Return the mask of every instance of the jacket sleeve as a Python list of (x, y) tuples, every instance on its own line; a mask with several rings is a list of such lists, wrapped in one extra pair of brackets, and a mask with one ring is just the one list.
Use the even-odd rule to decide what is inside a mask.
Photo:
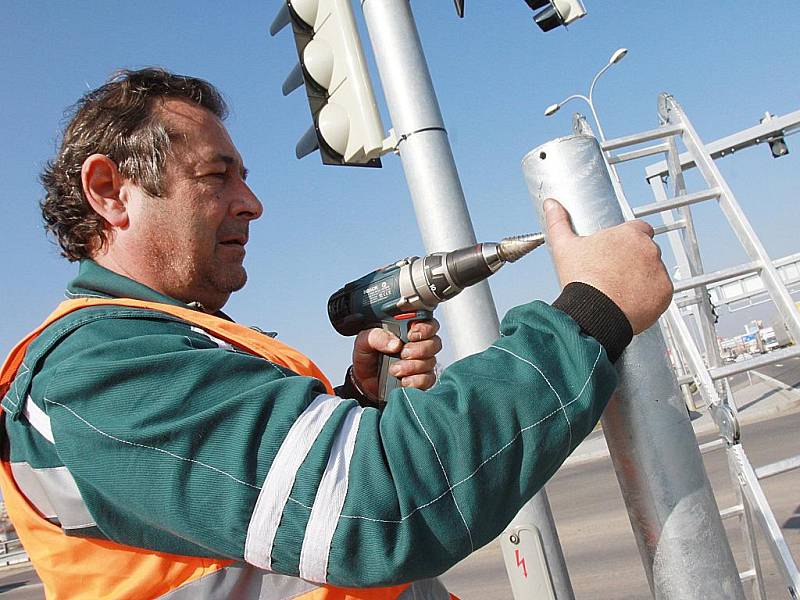
[(395, 389), (382, 416), (365, 411), (353, 455), (346, 497), (331, 544), (327, 570), (331, 580), (349, 583), (369, 581), (388, 582), (437, 575), (496, 537), (520, 509), (556, 471), (576, 446), (592, 431), (617, 383), (616, 373), (600, 343), (582, 333), (578, 324), (564, 313), (538, 301), (512, 310), (501, 323), (502, 337), (487, 350), (450, 365), (431, 390)]
[(99, 532), (106, 538), (130, 545), (173, 553), (242, 559), (258, 567), (335, 585), (372, 586), (403, 582), (439, 574), (501, 532), (520, 507), (539, 490), (581, 440), (593, 429), (616, 384), (616, 374), (602, 346), (565, 313), (539, 302), (513, 309), (502, 322), (502, 337), (486, 351), (452, 364), (430, 391), (395, 389), (383, 413), (348, 400), (326, 395), (322, 384), (251, 355), (219, 347), (186, 327), (110, 319), (85, 326), (80, 344), (61, 344), (61, 358), (40, 401), (50, 420), (58, 454), (73, 476)]

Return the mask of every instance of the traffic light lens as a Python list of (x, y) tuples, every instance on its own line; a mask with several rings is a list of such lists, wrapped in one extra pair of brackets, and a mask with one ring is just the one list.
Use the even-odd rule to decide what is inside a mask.
[(350, 131), (350, 121), (348, 113), (345, 109), (334, 103), (328, 103), (321, 110), (318, 117), (318, 127), (321, 135), (330, 148), (340, 155), (344, 156), (347, 149), (347, 143)]
[(315, 82), (326, 90), (330, 88), (332, 79), (334, 59), (333, 52), (329, 45), (323, 41), (316, 39), (312, 39), (307, 45), (303, 52), (303, 62), (307, 72)]
[(291, 0), (289, 4), (297, 16), (310, 27), (314, 26), (316, 21), (320, 0)]

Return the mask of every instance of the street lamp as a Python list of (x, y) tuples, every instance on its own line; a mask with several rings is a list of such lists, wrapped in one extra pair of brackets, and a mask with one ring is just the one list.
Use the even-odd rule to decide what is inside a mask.
[(628, 52), (628, 48), (618, 48), (611, 56), (608, 62), (594, 77), (589, 88), (588, 96), (580, 94), (574, 94), (569, 96), (560, 102), (547, 107), (544, 112), (544, 116), (550, 116), (554, 114), (566, 103), (574, 99), (583, 99), (589, 106), (595, 121), (601, 141), (605, 141), (605, 136), (593, 103), (593, 94), (594, 88), (600, 76), (608, 70), (612, 66), (622, 60)]

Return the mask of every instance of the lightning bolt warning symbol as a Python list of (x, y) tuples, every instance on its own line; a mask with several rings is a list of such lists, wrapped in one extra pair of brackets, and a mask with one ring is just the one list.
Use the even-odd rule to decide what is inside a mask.
[(516, 563), (518, 567), (522, 566), (523, 572), (523, 576), (527, 579), (527, 570), (524, 557), (520, 557), (520, 553), (519, 549), (516, 549), (515, 552)]

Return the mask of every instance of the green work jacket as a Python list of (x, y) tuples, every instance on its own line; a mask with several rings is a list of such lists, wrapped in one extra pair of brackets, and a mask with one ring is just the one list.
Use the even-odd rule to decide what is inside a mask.
[[(384, 410), (361, 406), (354, 400), (328, 396), (322, 383), (239, 350), (178, 319), (148, 310), (103, 306), (80, 309), (49, 326), (30, 347), (14, 385), (3, 400), (11, 462), (20, 469), (60, 478), (59, 492), (74, 502), (74, 513), (60, 523), (67, 534), (108, 539), (132, 546), (183, 555), (237, 559), (283, 574), (302, 575), (303, 547), (325, 538), (325, 578), (330, 584), (359, 587), (393, 584), (435, 576), (496, 537), (595, 426), (618, 380), (607, 353), (617, 356), (627, 342), (607, 331), (630, 326), (605, 296), (569, 285), (556, 307), (538, 301), (512, 309), (502, 321), (500, 338), (488, 349), (447, 366), (434, 387), (426, 391), (403, 388), (393, 391)], [(124, 297), (180, 305), (184, 304), (85, 260), (68, 288), (67, 296)], [(606, 321), (596, 339), (588, 334), (600, 313)], [(17, 409), (19, 398), (28, 398), (28, 418)], [(252, 533), (273, 527), (269, 541)], [(44, 415), (48, 430), (31, 426)]]

